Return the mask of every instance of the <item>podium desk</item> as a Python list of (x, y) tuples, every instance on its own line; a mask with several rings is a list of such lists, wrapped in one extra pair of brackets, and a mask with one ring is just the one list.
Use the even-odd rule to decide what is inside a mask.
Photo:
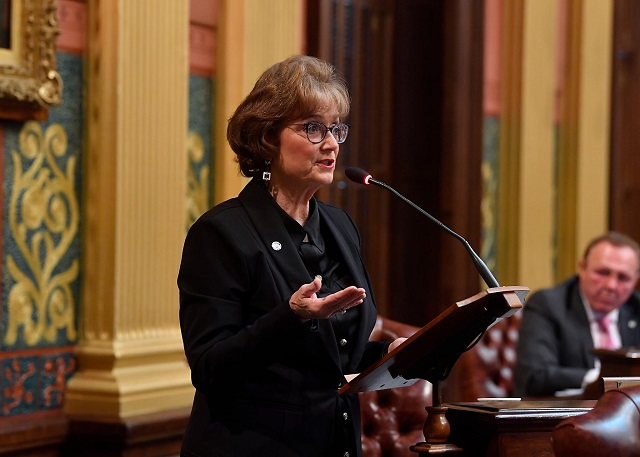
[(614, 350), (598, 349), (594, 349), (593, 352), (596, 357), (600, 359), (601, 365), (601, 376), (606, 377), (640, 377), (640, 349), (618, 349)]
[(566, 418), (584, 413), (592, 409), (596, 401), (590, 400), (495, 401), (491, 401), (445, 404), (449, 408), (446, 414), (451, 430), (449, 442), (464, 448), (463, 456), (494, 457), (546, 457), (554, 455), (551, 440), (551, 432), (557, 424)]

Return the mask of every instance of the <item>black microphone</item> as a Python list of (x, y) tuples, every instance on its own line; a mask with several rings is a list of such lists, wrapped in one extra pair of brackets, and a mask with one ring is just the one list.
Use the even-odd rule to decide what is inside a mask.
[(482, 259), (478, 256), (467, 241), (461, 236), (455, 232), (404, 196), (388, 185), (375, 179), (366, 171), (356, 167), (349, 167), (345, 169), (345, 175), (351, 180), (357, 183), (366, 185), (373, 184), (391, 191), (395, 195), (400, 198), (422, 214), (426, 216), (433, 222), (445, 231), (456, 238), (462, 243), (469, 254), (477, 270), (482, 278), (489, 287), (500, 287), (498, 282)]

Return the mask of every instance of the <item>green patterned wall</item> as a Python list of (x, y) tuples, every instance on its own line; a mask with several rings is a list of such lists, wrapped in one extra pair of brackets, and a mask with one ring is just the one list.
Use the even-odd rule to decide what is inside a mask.
[(213, 83), (211, 78), (194, 75), (191, 75), (189, 81), (189, 127), (187, 151), (188, 163), (188, 172), (187, 217), (186, 224), (187, 228), (211, 206), (211, 187), (213, 149), (211, 132), (213, 123), (212, 114), (213, 98), (212, 100)]
[(62, 105), (51, 109), (47, 122), (5, 122), (3, 151), (2, 290), (0, 308), (0, 416), (10, 416), (60, 408), (63, 402), (66, 382), (75, 370), (75, 352), (78, 335), (78, 317), (81, 275), (80, 268), (81, 189), (83, 130), (83, 73), (81, 56), (58, 52), (56, 64), (65, 84)]

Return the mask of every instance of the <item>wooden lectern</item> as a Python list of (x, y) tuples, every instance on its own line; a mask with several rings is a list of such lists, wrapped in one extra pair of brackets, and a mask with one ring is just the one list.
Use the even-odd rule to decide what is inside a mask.
[(474, 346), (488, 329), (500, 320), (509, 317), (522, 308), (530, 288), (517, 286), (491, 288), (452, 305), (399, 346), (345, 384), (339, 389), (339, 393), (369, 391), (408, 386), (423, 378), (433, 384), (433, 405), (426, 408), (429, 414), (425, 423), (424, 435), (427, 441), (412, 447), (413, 451), (422, 454), (431, 453), (458, 452), (462, 449), (447, 443), (449, 436), (449, 426), (445, 415), (447, 408), (441, 406), (440, 382), (446, 378), (460, 355)]
[(594, 355), (600, 359), (601, 365), (601, 376), (610, 377), (640, 377), (640, 349), (630, 348), (616, 349), (618, 350), (596, 349), (593, 350)]
[(601, 362), (600, 377), (594, 382), (586, 387), (581, 397), (585, 399), (599, 399), (606, 391), (624, 386), (631, 385), (640, 384), (640, 349), (634, 348), (623, 348), (611, 350), (609, 349), (596, 348), (592, 352)]

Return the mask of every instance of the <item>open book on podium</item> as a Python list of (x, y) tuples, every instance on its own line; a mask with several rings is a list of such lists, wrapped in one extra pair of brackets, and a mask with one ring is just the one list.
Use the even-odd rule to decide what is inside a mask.
[(421, 379), (434, 383), (444, 380), (459, 357), (481, 339), (486, 330), (501, 320), (512, 315), (522, 308), (530, 288), (519, 286), (506, 286), (487, 289), (465, 300), (456, 303), (448, 308), (396, 348), (361, 373), (352, 377), (348, 377), (339, 390), (340, 394), (351, 392), (361, 392), (408, 386)]

